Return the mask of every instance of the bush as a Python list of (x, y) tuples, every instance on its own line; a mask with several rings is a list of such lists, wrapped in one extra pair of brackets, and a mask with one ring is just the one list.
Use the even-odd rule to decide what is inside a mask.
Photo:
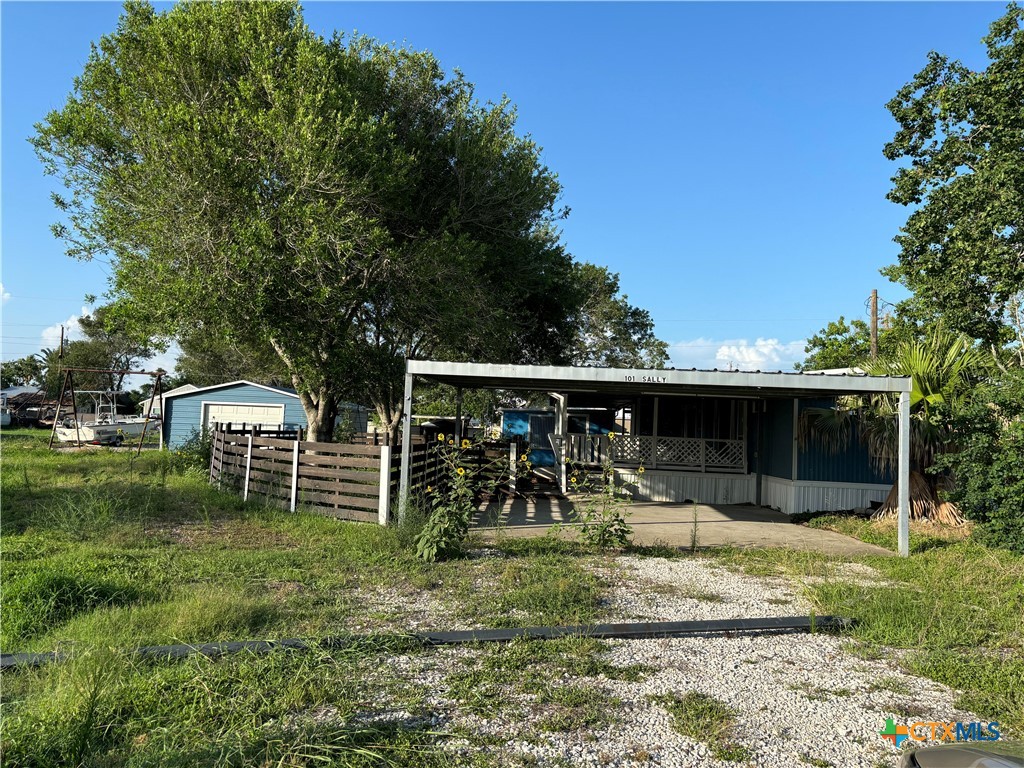
[(979, 524), (975, 534), (986, 543), (1024, 553), (1024, 371), (1017, 370), (1007, 374), (1002, 379), (977, 387), (970, 402), (954, 423), (954, 438), (958, 451), (939, 457), (937, 470), (950, 470), (955, 480), (954, 488), (947, 494), (950, 500), (958, 504), (965, 515)]
[(174, 470), (182, 474), (197, 473), (206, 473), (209, 469), (212, 450), (212, 433), (205, 427), (201, 430), (193, 428), (189, 435), (179, 448), (171, 452), (171, 465)]
[(425, 503), (430, 507), (430, 513), (415, 539), (417, 557), (429, 563), (458, 555), (468, 534), (471, 517), (476, 510), (476, 497), (481, 493), (497, 484), (493, 470), (495, 464), (500, 464), (500, 460), (479, 465), (469, 461), (465, 451), (474, 448), (470, 440), (464, 440), (457, 446), (451, 435), (438, 434), (438, 445), (433, 448), (437, 453), (441, 468), (440, 476), (434, 485), (426, 489)]

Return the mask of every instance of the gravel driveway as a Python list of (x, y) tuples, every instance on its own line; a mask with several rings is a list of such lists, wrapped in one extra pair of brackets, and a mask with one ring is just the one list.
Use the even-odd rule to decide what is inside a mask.
[[(428, 692), (423, 702), (434, 726), (466, 736), (453, 742), (452, 749), (485, 749), (499, 754), (506, 765), (681, 766), (719, 766), (752, 765), (790, 768), (803, 765), (877, 768), (897, 765), (897, 753), (879, 734), (888, 716), (903, 720), (974, 720), (979, 718), (953, 708), (954, 692), (935, 683), (904, 674), (884, 660), (858, 658), (843, 639), (826, 635), (793, 634), (789, 635), (610, 641), (603, 659), (621, 669), (641, 665), (647, 672), (634, 680), (598, 675), (585, 681), (608, 705), (602, 722), (560, 732), (541, 727), (545, 710), (531, 702), (531, 695), (509, 693), (499, 712), (475, 713), (449, 689), (453, 674), (477, 664), (487, 648), (445, 648), (398, 658), (393, 673)], [(606, 616), (614, 621), (717, 619), (721, 618), (807, 615), (812, 609), (799, 594), (799, 587), (781, 578), (762, 578), (735, 572), (711, 560), (619, 557), (614, 569), (602, 569), (602, 576), (612, 582)], [(745, 754), (739, 762), (716, 760), (707, 744), (676, 732), (671, 715), (654, 699), (671, 693), (681, 697), (690, 692), (704, 693), (726, 703), (736, 714), (731, 739)], [(871, 578), (863, 566), (852, 566), (851, 579)], [(578, 684), (579, 676), (565, 673), (561, 682), (568, 687)]]

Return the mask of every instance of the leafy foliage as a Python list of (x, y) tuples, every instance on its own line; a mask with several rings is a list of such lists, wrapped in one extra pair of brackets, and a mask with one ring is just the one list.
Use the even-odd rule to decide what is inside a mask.
[[(1024, 85), (1024, 9), (1012, 3), (1004, 16), (993, 23), (985, 42), (989, 60), (988, 68), (977, 72), (936, 52), (929, 53), (927, 65), (886, 105), (899, 124), (899, 130), (883, 151), (889, 160), (906, 161), (894, 176), (889, 200), (914, 208), (896, 241), (901, 247), (899, 263), (884, 270), (887, 276), (904, 284), (915, 294), (915, 302), (907, 307), (926, 314), (941, 315), (950, 327), (997, 347), (1024, 332), (1020, 309), (1024, 290), (1024, 234), (1021, 228), (1021, 212), (1024, 208), (1024, 122), (1020, 95)], [(1017, 344), (1018, 362), (1024, 365), (1024, 350)]]
[(987, 543), (1024, 553), (1024, 372), (1014, 370), (999, 379), (980, 386), (973, 394), (968, 404), (954, 421), (953, 437), (958, 450), (939, 458), (938, 466), (953, 473), (956, 483), (949, 496), (969, 518), (981, 523), (976, 533)]
[(316, 439), (329, 440), (338, 400), (364, 393), (388, 428), (398, 428), (404, 358), (437, 354), (459, 359), (539, 361), (564, 357), (572, 262), (557, 240), (559, 181), (541, 162), (539, 146), (515, 133), (516, 111), (508, 101), (481, 105), (462, 74), (447, 76), (432, 55), (361, 38), (326, 40), (309, 30), (296, 3), (184, 3), (160, 14), (144, 1), (127, 4), (117, 30), (99, 40), (64, 107), (48, 116), (33, 140), (47, 171), (60, 177), (69, 193), (55, 198), (68, 223), (54, 228), (75, 258), (110, 257), (113, 289), (125, 317), (167, 334), (181, 334), (198, 324), (250, 350), (274, 350), (297, 391)]
[(847, 323), (844, 316), (840, 316), (838, 320), (831, 322), (808, 340), (804, 350), (809, 356), (802, 362), (795, 365), (795, 369), (808, 371), (854, 367), (868, 359), (870, 351), (870, 334), (868, 324), (862, 320), (856, 318)]
[(581, 365), (636, 368), (663, 368), (668, 362), (667, 344), (654, 336), (654, 323), (648, 311), (631, 305), (626, 295), (620, 295), (619, 276), (606, 268), (587, 263), (577, 263), (574, 268), (574, 289), (580, 294), (579, 307), (576, 311), (572, 325), (575, 335), (571, 352), (573, 365)]
[(467, 461), (467, 450), (474, 448), (472, 442), (464, 439), (458, 446), (451, 435), (440, 433), (435, 449), (441, 468), (441, 476), (436, 484), (427, 488), (426, 495), (430, 508), (430, 513), (415, 540), (417, 557), (429, 563), (449, 558), (458, 554), (468, 534), (470, 521), (475, 510), (478, 494), (493, 487), (497, 482), (493, 463), (478, 463)]
[(4, 362), (0, 368), (0, 389), (14, 386), (36, 386), (41, 385), (43, 377), (43, 366), (39, 357), (35, 355), (30, 355), (25, 357)]

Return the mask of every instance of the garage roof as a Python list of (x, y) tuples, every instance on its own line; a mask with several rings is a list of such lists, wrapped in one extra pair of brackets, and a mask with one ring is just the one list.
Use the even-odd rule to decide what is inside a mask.
[(623, 369), (619, 368), (463, 363), (422, 360), (407, 360), (407, 373), (429, 380), (464, 388), (512, 389), (563, 392), (593, 392), (643, 394), (693, 394), (750, 397), (825, 396), (911, 392), (911, 377), (879, 376), (809, 372), (760, 372), (683, 369)]

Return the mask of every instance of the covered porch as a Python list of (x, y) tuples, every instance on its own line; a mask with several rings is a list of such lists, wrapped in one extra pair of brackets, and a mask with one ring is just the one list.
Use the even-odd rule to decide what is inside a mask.
[[(417, 378), (453, 385), (459, 393), (466, 388), (529, 390), (548, 393), (554, 406), (530, 421), (529, 446), (553, 454), (554, 478), (563, 493), (568, 487), (569, 467), (596, 467), (610, 459), (615, 465), (616, 481), (627, 486), (640, 503), (700, 501), (717, 505), (751, 504), (754, 510), (765, 504), (787, 512), (805, 511), (803, 506), (840, 509), (860, 506), (888, 490), (889, 478), (865, 477), (866, 454), (857, 462), (806, 453), (797, 440), (797, 425), (802, 405), (845, 395), (889, 393), (899, 395), (899, 527), (901, 555), (909, 551), (909, 500), (906, 492), (909, 473), (909, 378), (807, 373), (767, 373), (734, 371), (660, 370), (498, 365), (408, 360), (405, 391), (407, 415), (411, 409), (413, 381)], [(402, 499), (409, 491), (407, 460), (411, 436), (406, 415), (401, 483)]]

